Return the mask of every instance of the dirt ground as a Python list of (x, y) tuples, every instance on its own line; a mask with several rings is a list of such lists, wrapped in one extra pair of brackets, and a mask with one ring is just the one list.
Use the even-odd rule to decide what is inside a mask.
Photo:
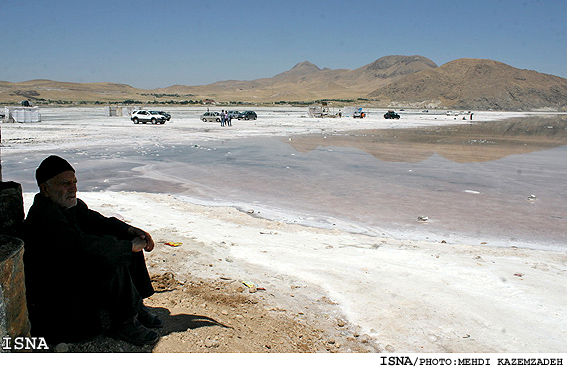
[[(165, 321), (165, 327), (155, 330), (162, 336), (156, 345), (136, 346), (102, 335), (86, 342), (72, 344), (62, 343), (51, 349), (56, 352), (116, 353), (125, 352), (141, 353), (145, 352), (166, 353), (272, 353), (354, 352), (356, 353), (379, 352), (379, 348), (368, 335), (358, 333), (357, 328), (349, 325), (347, 321), (340, 317), (328, 317), (322, 320), (319, 311), (292, 311), (269, 304), (263, 296), (268, 292), (254, 288), (250, 288), (239, 282), (232, 280), (220, 280), (214, 281), (194, 280), (179, 282), (172, 273), (153, 275), (152, 279), (156, 293), (144, 302)], [(317, 302), (331, 304), (332, 301)]]

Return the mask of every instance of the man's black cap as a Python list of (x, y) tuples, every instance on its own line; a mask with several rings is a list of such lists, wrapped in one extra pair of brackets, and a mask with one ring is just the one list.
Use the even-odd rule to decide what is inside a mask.
[(58, 156), (52, 155), (42, 161), (36, 171), (36, 179), (38, 186), (41, 184), (63, 172), (71, 170), (71, 171), (75, 172), (74, 168), (73, 168), (69, 162), (62, 158)]

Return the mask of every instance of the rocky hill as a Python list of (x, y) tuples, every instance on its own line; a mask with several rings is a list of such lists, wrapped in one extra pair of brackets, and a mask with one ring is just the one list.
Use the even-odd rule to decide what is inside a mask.
[(35, 101), (54, 100), (78, 101), (82, 100), (89, 101), (103, 100), (101, 101), (116, 100), (123, 100), (140, 93), (141, 90), (137, 89), (125, 84), (109, 83), (82, 83), (60, 82), (41, 79), (43, 80), (33, 80), (17, 83), (0, 81), (0, 102), (18, 102), (26, 99)]
[(76, 83), (36, 80), (18, 83), (0, 82), (0, 103), (18, 103), (23, 100), (31, 100), (37, 103), (73, 103), (82, 102), (151, 104), (156, 103), (193, 103), (208, 99), (220, 102), (265, 103), (282, 102), (295, 103), (326, 99), (363, 101), (365, 105), (385, 107), (412, 107), (469, 110), (535, 110), (540, 109), (567, 110), (567, 79), (530, 70), (522, 70), (496, 61), (481, 59), (458, 59), (438, 67), (433, 61), (421, 56), (406, 56), (395, 55), (382, 58), (354, 70), (321, 68), (307, 61), (299, 63), (289, 70), (271, 77), (247, 81), (228, 80), (200, 86), (175, 85), (165, 88), (147, 90), (139, 89), (124, 84), (108, 83)]
[[(395, 81), (407, 74), (438, 67), (435, 63), (423, 56), (386, 56), (355, 70), (321, 68), (307, 61), (296, 64), (293, 68), (270, 78), (264, 78), (251, 81), (224, 81), (202, 86), (187, 87), (185, 92), (194, 94), (198, 96), (209, 96), (215, 100), (228, 101), (245, 101), (262, 102), (285, 101), (311, 101), (321, 99), (350, 99), (367, 98), (367, 95), (379, 87)], [(170, 88), (159, 89), (160, 94), (171, 92)]]
[(372, 92), (369, 96), (386, 104), (422, 107), (439, 107), (456, 109), (495, 110), (529, 110), (540, 109), (567, 110), (567, 79), (530, 70), (518, 69), (500, 62), (483, 59), (458, 59), (445, 64), (439, 67), (410, 74), (399, 80)]

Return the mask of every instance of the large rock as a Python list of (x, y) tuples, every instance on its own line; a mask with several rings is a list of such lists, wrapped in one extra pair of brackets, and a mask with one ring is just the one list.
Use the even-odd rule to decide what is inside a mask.
[(24, 209), (22, 191), (21, 185), (19, 183), (11, 182), (0, 182), (0, 234), (3, 235), (18, 236), (25, 216)]

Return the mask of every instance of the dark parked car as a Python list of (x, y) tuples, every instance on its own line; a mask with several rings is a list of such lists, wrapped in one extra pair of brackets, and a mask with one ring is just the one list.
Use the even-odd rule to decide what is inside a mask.
[(257, 118), (257, 114), (253, 111), (244, 111), (239, 114), (237, 118), (239, 120), (243, 119), (246, 120), (256, 120)]
[(170, 114), (164, 111), (159, 111), (156, 113), (163, 115), (166, 119), (168, 121), (170, 120), (171, 116)]
[(400, 115), (396, 113), (392, 110), (389, 110), (388, 112), (384, 114), (384, 118), (387, 119), (399, 119), (400, 117)]

